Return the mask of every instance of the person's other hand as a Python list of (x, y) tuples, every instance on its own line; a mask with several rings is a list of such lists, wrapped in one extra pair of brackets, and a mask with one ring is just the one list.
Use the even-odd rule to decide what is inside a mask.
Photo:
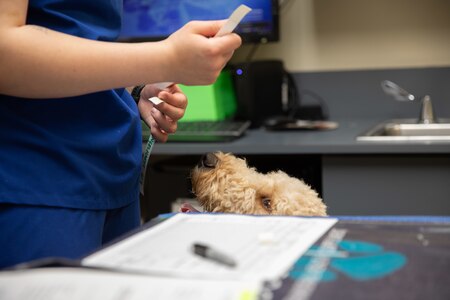
[(232, 56), (234, 52), (242, 43), (241, 39), (237, 34), (233, 33), (218, 37), (214, 37), (226, 21), (191, 21), (170, 36), (164, 41), (168, 47), (170, 61), (174, 64), (168, 67), (168, 74), (167, 78), (173, 78), (173, 82), (189, 85), (208, 85), (214, 83), (221, 71)]
[[(160, 90), (151, 84), (147, 84), (141, 93), (141, 97), (138, 106), (142, 118), (146, 124), (150, 127), (152, 136), (159, 142), (166, 142), (170, 133), (174, 133), (177, 128), (177, 123), (184, 115), (187, 105), (187, 98), (178, 86), (172, 85), (164, 90)], [(148, 99), (154, 96), (158, 97), (165, 102), (155, 105)]]

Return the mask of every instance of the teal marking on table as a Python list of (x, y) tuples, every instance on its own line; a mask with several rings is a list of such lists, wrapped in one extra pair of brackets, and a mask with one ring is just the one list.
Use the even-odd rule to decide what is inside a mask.
[[(389, 275), (405, 266), (407, 262), (407, 258), (399, 252), (385, 251), (384, 247), (378, 244), (363, 241), (351, 240), (343, 240), (338, 243), (338, 249), (332, 251), (315, 246), (311, 247), (310, 250), (295, 263), (290, 272), (289, 277), (295, 280), (299, 280), (303, 279), (319, 281), (332, 281), (337, 279), (340, 273), (354, 280), (362, 281), (378, 279)], [(307, 267), (317, 259), (324, 259), (324, 257), (330, 260), (326, 270), (319, 270)], [(343, 253), (347, 254), (347, 257), (340, 257)], [(320, 258), (316, 257), (317, 253), (320, 253)]]

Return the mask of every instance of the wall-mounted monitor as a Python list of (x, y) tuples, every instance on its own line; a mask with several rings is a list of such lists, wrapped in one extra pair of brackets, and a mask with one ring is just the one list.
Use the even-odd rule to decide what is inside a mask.
[(206, 20), (225, 19), (242, 3), (253, 9), (242, 21), (235, 31), (242, 37), (244, 43), (250, 43), (271, 42), (279, 40), (279, 15), (278, 0), (124, 0), (123, 20), (122, 29), (119, 40), (124, 41), (155, 41), (164, 39), (188, 22), (192, 20)]

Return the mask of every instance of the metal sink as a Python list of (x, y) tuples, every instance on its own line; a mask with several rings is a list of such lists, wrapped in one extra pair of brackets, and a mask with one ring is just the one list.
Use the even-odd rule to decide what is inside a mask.
[(372, 141), (376, 142), (393, 141), (450, 141), (450, 119), (440, 119), (438, 123), (425, 124), (417, 123), (417, 119), (399, 119), (395, 120), (390, 120), (379, 124), (370, 129), (357, 137), (357, 141)]

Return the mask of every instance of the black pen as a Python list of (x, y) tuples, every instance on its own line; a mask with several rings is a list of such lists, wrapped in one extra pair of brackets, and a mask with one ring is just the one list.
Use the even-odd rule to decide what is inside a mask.
[(192, 249), (193, 253), (207, 259), (209, 259), (228, 266), (231, 267), (235, 267), (236, 265), (236, 261), (232, 258), (226, 254), (225, 254), (206, 245), (198, 243), (194, 243), (192, 247)]

